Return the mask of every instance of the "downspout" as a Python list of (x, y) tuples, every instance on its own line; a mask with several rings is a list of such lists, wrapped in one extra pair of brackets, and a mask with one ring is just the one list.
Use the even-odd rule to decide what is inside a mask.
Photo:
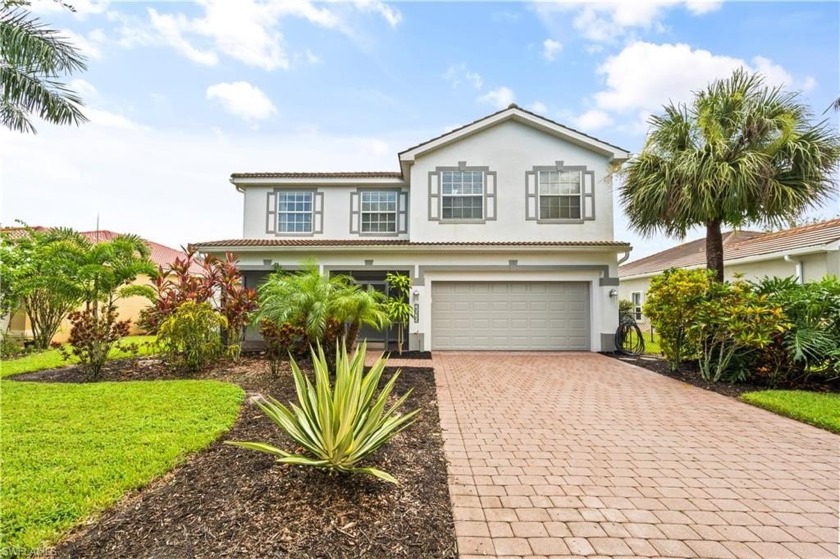
[(784, 261), (786, 262), (795, 264), (796, 268), (796, 279), (798, 284), (804, 284), (804, 265), (802, 260), (794, 258), (790, 255), (784, 255)]
[(619, 260), (617, 264), (619, 266), (628, 260), (632, 251), (628, 250), (624, 252), (624, 254)]

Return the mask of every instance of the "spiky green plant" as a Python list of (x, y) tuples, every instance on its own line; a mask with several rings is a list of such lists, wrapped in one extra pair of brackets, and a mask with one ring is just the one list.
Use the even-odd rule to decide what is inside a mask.
[(335, 383), (331, 386), (330, 371), (324, 351), (320, 346), (311, 352), (315, 378), (314, 385), (293, 360), (291, 364), (298, 402), (287, 407), (271, 397), (256, 400), (261, 410), (296, 442), (307, 451), (307, 455), (291, 453), (262, 442), (225, 441), (228, 444), (275, 455), (281, 463), (312, 466), (340, 472), (369, 474), (392, 483), (399, 483), (391, 474), (373, 467), (361, 467), (357, 464), (411, 424), (419, 409), (403, 414), (398, 412), (410, 394), (410, 390), (386, 408), (399, 372), (395, 373), (377, 395), (376, 391), (387, 360), (381, 355), (365, 374), (366, 341), (351, 357), (343, 345), (338, 348), (335, 365)]

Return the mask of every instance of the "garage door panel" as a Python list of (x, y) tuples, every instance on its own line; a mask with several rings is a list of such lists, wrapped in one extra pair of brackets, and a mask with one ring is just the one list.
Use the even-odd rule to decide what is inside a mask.
[(528, 350), (585, 350), (589, 348), (589, 288), (586, 283), (554, 282), (434, 282), (432, 288), (432, 349), (492, 350), (497, 349)]

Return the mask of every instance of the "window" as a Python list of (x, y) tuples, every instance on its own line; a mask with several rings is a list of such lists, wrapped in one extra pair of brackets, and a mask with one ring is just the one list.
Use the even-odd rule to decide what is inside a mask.
[(445, 220), (483, 220), (484, 194), (484, 173), (480, 171), (441, 171), (441, 218)]
[(313, 233), (314, 191), (279, 191), (277, 194), (278, 214), (278, 226), (277, 231), (281, 233)]
[(398, 191), (361, 191), (361, 233), (397, 233)]
[(581, 219), (581, 173), (577, 171), (539, 171), (538, 175), (539, 187), (539, 220)]
[(643, 316), (642, 311), (642, 293), (638, 292), (631, 293), (632, 310), (635, 320), (638, 321), (642, 320)]

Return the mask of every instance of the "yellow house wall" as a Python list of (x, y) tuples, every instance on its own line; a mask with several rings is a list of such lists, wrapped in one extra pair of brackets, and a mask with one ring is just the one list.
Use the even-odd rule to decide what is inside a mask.
[[(137, 325), (137, 321), (141, 310), (152, 304), (149, 300), (139, 296), (135, 296), (119, 300), (116, 305), (119, 320), (129, 319), (131, 321), (130, 334), (134, 335), (143, 333)], [(13, 336), (31, 338), (32, 333), (30, 320), (21, 310), (12, 315), (9, 325), (9, 334)], [(57, 333), (51, 341), (63, 343), (68, 340), (72, 324), (66, 318), (62, 323)], [(138, 277), (132, 285), (140, 285), (153, 286), (151, 279), (144, 275)]]

